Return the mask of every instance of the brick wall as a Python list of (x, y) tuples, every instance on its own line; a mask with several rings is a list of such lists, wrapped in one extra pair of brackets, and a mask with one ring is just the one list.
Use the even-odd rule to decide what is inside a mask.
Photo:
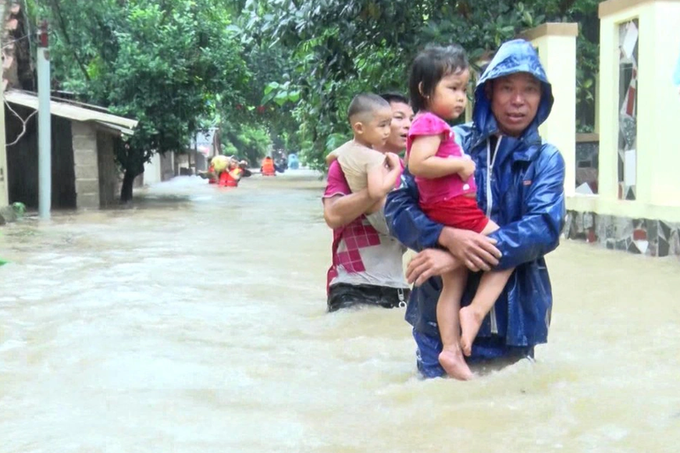
[(94, 209), (99, 209), (100, 203), (99, 167), (97, 149), (97, 132), (94, 127), (86, 123), (72, 121), (72, 127), (73, 147), (75, 174), (75, 180), (77, 203), (77, 208)]

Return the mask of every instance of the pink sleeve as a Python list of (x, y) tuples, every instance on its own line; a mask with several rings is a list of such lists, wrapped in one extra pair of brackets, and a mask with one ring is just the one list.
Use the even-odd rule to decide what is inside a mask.
[(328, 172), (327, 183), (323, 198), (330, 198), (337, 195), (347, 195), (351, 194), (351, 191), (340, 166), (337, 160), (332, 162)]
[(413, 122), (409, 131), (409, 138), (417, 136), (439, 135), (443, 134), (447, 137), (449, 137), (451, 133), (451, 127), (442, 119), (431, 113), (427, 112), (422, 114), (419, 114)]

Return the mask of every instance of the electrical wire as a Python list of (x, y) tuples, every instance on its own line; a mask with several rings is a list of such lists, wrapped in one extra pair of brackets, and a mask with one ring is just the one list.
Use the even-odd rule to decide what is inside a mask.
[(23, 40), (30, 37), (32, 35), (28, 34), (30, 35), (26, 35), (20, 38), (15, 39), (6, 43), (2, 48), (3, 50), (8, 48), (14, 44), (15, 43)]
[(22, 131), (16, 139), (11, 143), (6, 145), (6, 147), (12, 146), (18, 143), (25, 134), (27, 130), (27, 123), (32, 117), (38, 113), (38, 110), (36, 110), (32, 113), (24, 120), (10, 105), (6, 100), (5, 104), (12, 113), (21, 121), (22, 125)]

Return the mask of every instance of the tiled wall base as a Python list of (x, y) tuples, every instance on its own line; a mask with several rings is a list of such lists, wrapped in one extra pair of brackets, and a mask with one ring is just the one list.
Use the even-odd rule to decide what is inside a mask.
[(680, 256), (680, 224), (648, 219), (635, 219), (606, 215), (601, 215), (591, 212), (568, 211), (563, 235), (567, 238), (585, 240), (592, 243), (597, 243), (609, 249), (628, 251), (632, 253), (663, 257), (671, 255)]

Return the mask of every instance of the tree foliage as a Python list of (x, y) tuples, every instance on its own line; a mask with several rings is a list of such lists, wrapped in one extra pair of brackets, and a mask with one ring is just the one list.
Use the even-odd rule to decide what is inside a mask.
[(131, 197), (132, 179), (143, 170), (143, 164), (153, 153), (183, 151), (197, 130), (220, 125), (224, 152), (248, 158), (253, 163), (273, 148), (299, 152), (303, 161), (321, 169), (324, 155), (350, 135), (344, 113), (352, 96), (359, 92), (406, 91), (408, 67), (416, 53), (428, 43), (459, 43), (466, 48), (473, 66), (480, 57), (525, 30), (549, 21), (575, 21), (581, 24), (577, 59), (577, 119), (580, 130), (588, 130), (594, 122), (594, 94), (598, 47), (597, 0), (417, 0), (96, 0), (28, 0), (34, 19), (48, 17), (55, 31), (52, 48), (54, 87), (76, 93), (82, 100), (106, 105), (116, 113), (141, 120), (137, 132), (116, 154), (125, 175), (122, 199)]
[(270, 152), (273, 146), (271, 136), (266, 127), (257, 124), (233, 125), (226, 123), (221, 129), (221, 140), (225, 154), (247, 160), (251, 165), (255, 165), (259, 160)]
[(238, 103), (241, 98), (240, 93), (248, 83), (249, 73), (240, 52), (239, 41), (228, 28), (231, 21), (227, 2), (215, 0), (46, 0), (36, 12), (37, 16), (49, 18), (57, 32), (52, 44), (53, 69), (57, 87), (74, 92), (87, 101), (108, 106), (115, 114), (139, 119), (139, 125), (133, 136), (117, 149), (116, 158), (125, 172), (121, 197), (125, 202), (132, 197), (132, 180), (143, 171), (143, 164), (155, 153), (183, 151), (193, 135), (202, 125), (202, 120), (216, 116), (223, 106)]
[[(546, 21), (570, 21), (593, 17), (597, 20), (597, 0), (526, 0), (522, 2), (489, 0), (468, 1), (422, 0), (415, 2), (400, 0), (250, 0), (245, 3), (244, 15), (248, 15), (247, 30), (257, 42), (281, 48), (290, 53), (294, 66), (284, 79), (272, 79), (265, 92), (264, 102), (295, 106), (291, 114), (301, 124), (299, 129), (303, 159), (318, 167), (323, 166), (323, 156), (350, 132), (343, 115), (353, 94), (363, 91), (381, 92), (393, 90), (405, 92), (408, 65), (417, 52), (428, 43), (458, 43), (465, 47), (473, 63), (487, 51), (495, 50), (502, 42), (518, 35), (522, 30), (534, 27)], [(594, 76), (597, 59), (593, 37), (581, 34), (578, 101), (586, 111), (593, 100)], [(588, 115), (581, 115), (581, 122), (588, 120)]]

